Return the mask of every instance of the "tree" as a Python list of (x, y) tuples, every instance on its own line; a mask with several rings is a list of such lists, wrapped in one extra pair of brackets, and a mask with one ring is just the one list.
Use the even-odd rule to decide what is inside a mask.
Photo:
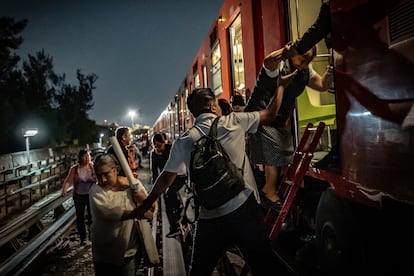
[(0, 94), (1, 98), (0, 105), (0, 117), (2, 121), (0, 136), (0, 154), (24, 150), (24, 140), (22, 136), (22, 129), (26, 127), (37, 127), (44, 130), (31, 140), (32, 148), (41, 147), (52, 147), (73, 144), (75, 140), (80, 144), (90, 143), (96, 140), (98, 131), (95, 121), (88, 119), (88, 112), (93, 106), (93, 92), (97, 78), (95, 74), (84, 75), (79, 68), (77, 73), (78, 86), (65, 83), (65, 74), (59, 75), (54, 72), (53, 60), (51, 56), (47, 55), (43, 49), (34, 55), (28, 54), (27, 60), (23, 60), (22, 68), (18, 67), (21, 58), (12, 52), (18, 49), (24, 39), (19, 35), (27, 25), (27, 20), (16, 21), (7, 17), (0, 17)]
[(54, 103), (56, 87), (59, 81), (59, 77), (53, 70), (53, 60), (51, 56), (46, 55), (43, 49), (39, 52), (37, 52), (35, 56), (28, 54), (28, 61), (23, 61), (23, 73), (26, 80), (25, 98), (28, 103), (31, 110), (37, 110), (50, 111), (52, 108)]
[(78, 87), (64, 83), (64, 75), (60, 81), (62, 82), (60, 91), (56, 95), (56, 101), (60, 108), (62, 118), (65, 122), (66, 127), (71, 130), (71, 135), (66, 137), (65, 142), (68, 143), (73, 143), (73, 141), (77, 141), (80, 143), (86, 143), (94, 140), (97, 136), (97, 132), (95, 122), (88, 119), (88, 115), (87, 113), (93, 106), (93, 89), (96, 88), (94, 84), (98, 77), (94, 74), (86, 75), (82, 74), (80, 68), (77, 71), (77, 80), (80, 82)]
[(27, 24), (27, 20), (16, 21), (12, 18), (6, 17), (0, 17), (0, 95), (1, 99), (0, 104), (0, 117), (2, 123), (0, 129), (0, 152), (5, 152), (16, 149), (16, 140), (14, 134), (15, 132), (16, 118), (19, 114), (20, 110), (24, 110), (26, 108), (22, 89), (23, 79), (22, 74), (17, 65), (21, 58), (12, 52), (22, 44), (23, 40), (20, 34), (25, 28)]
[(16, 66), (20, 59), (16, 54), (12, 53), (12, 50), (16, 50), (20, 46), (23, 41), (23, 39), (19, 34), (24, 30), (27, 25), (27, 20), (23, 20), (15, 22), (14, 18), (6, 17), (0, 17), (0, 79), (1, 83), (9, 72)]

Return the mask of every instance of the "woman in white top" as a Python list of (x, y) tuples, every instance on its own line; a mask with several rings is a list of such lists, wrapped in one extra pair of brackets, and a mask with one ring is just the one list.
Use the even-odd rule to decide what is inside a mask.
[[(129, 219), (134, 209), (146, 196), (144, 192), (140, 191), (136, 192), (131, 190), (127, 178), (119, 175), (121, 169), (117, 160), (112, 154), (101, 154), (95, 158), (94, 163), (95, 170), (98, 181), (98, 185), (93, 186), (90, 191), (90, 202), (93, 221), (91, 228), (92, 252), (95, 271), (95, 275), (135, 275), (136, 269), (135, 256), (138, 250), (139, 242), (139, 238), (136, 225), (133, 219)], [(149, 216), (153, 215), (150, 211)]]

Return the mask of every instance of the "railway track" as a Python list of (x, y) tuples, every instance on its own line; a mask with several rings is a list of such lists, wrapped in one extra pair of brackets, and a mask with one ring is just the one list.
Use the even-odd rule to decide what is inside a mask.
[(23, 275), (30, 267), (58, 238), (64, 234), (67, 230), (75, 221), (75, 212), (70, 194), (62, 198), (59, 191), (46, 196), (15, 217), (8, 223), (4, 226), (0, 228), (0, 275)]

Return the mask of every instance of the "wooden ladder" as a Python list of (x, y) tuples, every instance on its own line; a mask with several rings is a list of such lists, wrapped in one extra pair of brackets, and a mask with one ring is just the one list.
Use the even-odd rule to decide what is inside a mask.
[[(326, 124), (321, 121), (316, 128), (311, 122), (307, 125), (298, 146), (294, 152), (293, 161), (287, 168), (281, 182), (278, 193), (283, 201), (282, 207), (278, 214), (276, 214), (276, 219), (270, 231), (269, 238), (272, 241), (276, 240), (279, 234), (283, 224), (296, 196), (297, 192), (303, 181), (304, 176), (308, 168), (313, 157), (314, 152), (319, 142)], [(275, 216), (276, 211), (269, 209), (265, 219), (267, 224), (271, 224), (271, 222)]]

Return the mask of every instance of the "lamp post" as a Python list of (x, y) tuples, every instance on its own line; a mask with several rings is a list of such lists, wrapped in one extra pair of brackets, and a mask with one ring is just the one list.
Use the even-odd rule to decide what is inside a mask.
[(100, 133), (99, 140), (99, 147), (102, 148), (102, 140), (104, 136), (104, 134), (102, 133)]
[(27, 164), (31, 163), (30, 162), (30, 143), (29, 138), (34, 136), (38, 134), (38, 130), (36, 129), (27, 129), (24, 131), (24, 135), (26, 144), (26, 150)]
[(135, 111), (129, 111), (128, 115), (132, 118), (131, 119), (132, 129), (134, 126), (134, 116), (136, 115)]

